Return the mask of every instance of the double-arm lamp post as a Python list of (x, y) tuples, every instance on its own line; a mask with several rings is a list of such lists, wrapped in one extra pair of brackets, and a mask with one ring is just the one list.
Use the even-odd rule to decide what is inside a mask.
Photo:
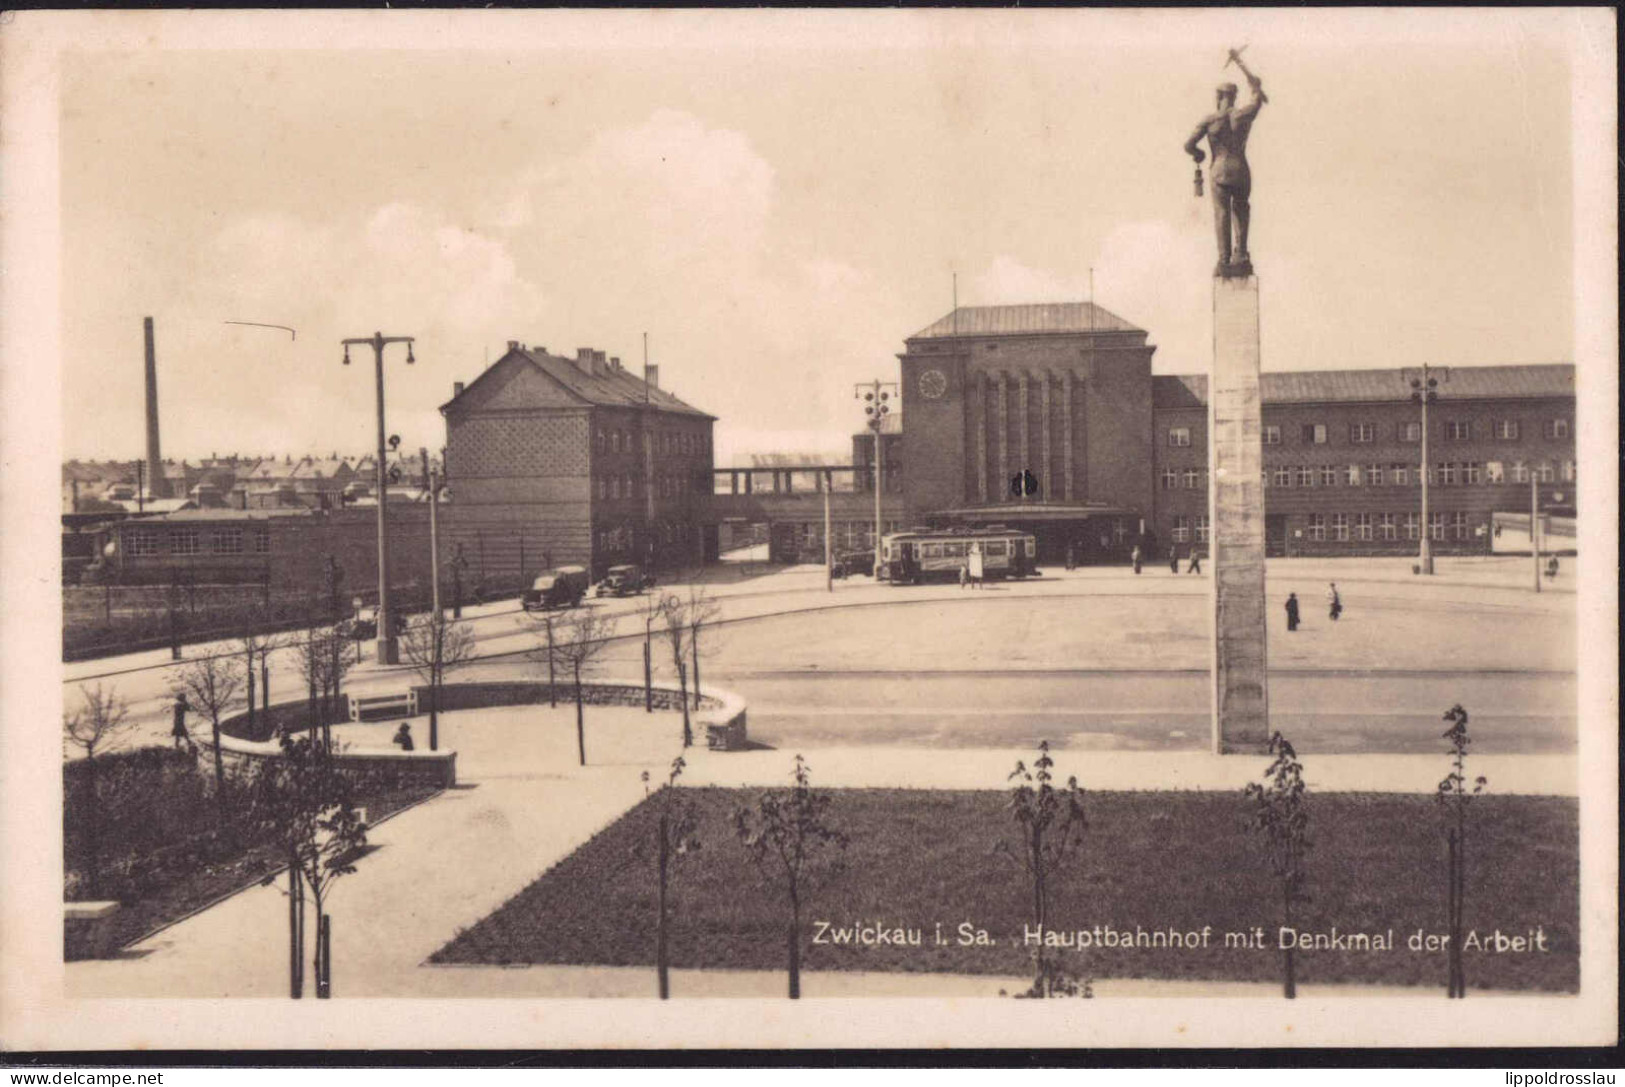
[(874, 433), (874, 446), (875, 523), (873, 575), (878, 582), (882, 563), (882, 435), (884, 420), (891, 410), (889, 404), (892, 394), (899, 387), (895, 384), (876, 380), (854, 386), (855, 396), (865, 401), (866, 424)]
[(385, 402), (383, 368), (383, 349), (387, 344), (404, 343), (408, 345), (407, 364), (416, 363), (411, 346), (415, 338), (408, 336), (384, 336), (376, 331), (372, 337), (344, 339), (344, 365), (350, 365), (349, 346), (354, 345), (367, 345), (373, 348), (375, 355), (377, 436), (376, 463), (378, 558), (379, 587), (378, 592), (376, 658), (377, 664), (398, 664), (399, 660), (390, 598), (387, 511), (387, 483), (385, 421)]

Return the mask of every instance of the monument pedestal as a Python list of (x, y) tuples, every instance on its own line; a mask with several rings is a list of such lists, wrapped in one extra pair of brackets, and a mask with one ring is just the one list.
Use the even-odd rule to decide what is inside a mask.
[(1262, 476), (1259, 285), (1256, 276), (1215, 276), (1213, 307), (1214, 351), (1208, 390), (1210, 564), (1213, 623), (1213, 750), (1217, 753), (1257, 753), (1265, 751), (1270, 734), (1267, 691), (1264, 510)]

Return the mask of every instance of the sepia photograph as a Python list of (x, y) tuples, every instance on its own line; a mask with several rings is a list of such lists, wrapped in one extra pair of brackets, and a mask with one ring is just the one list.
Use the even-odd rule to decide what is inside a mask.
[(2, 21), (4, 606), (0, 1047), (30, 1049), (1593, 1046), (1618, 1041), (1616, 36), (1611, 9), (19, 12)]

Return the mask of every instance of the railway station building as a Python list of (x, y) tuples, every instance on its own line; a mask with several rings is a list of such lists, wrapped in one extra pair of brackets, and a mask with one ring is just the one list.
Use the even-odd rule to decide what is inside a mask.
[[(1154, 558), (1205, 550), (1208, 541), (1206, 377), (1153, 374), (1147, 331), (1089, 302), (959, 308), (906, 339), (900, 358), (903, 399), (895, 485), (900, 488), (901, 520), (911, 525), (1004, 525), (1036, 534), (1041, 562), (1061, 561), (1070, 547), (1079, 562), (1121, 561), (1137, 543)], [(1430, 408), (1430, 465), (1421, 464), (1421, 408), (1411, 400), (1410, 371), (1399, 368), (1264, 373), (1262, 386), (1267, 542), (1270, 555), (1413, 553), (1419, 544), (1421, 471), (1430, 471), (1428, 531), (1439, 553), (1485, 553), (1493, 549), (1496, 513), (1529, 513), (1532, 477), (1547, 484), (1542, 511), (1573, 517), (1575, 373), (1572, 364), (1450, 367)]]

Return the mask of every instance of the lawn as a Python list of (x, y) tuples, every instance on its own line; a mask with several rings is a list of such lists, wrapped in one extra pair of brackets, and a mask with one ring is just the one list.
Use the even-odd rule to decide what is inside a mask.
[[(1261, 861), (1258, 841), (1245, 830), (1246, 806), (1237, 793), (1089, 793), (1085, 845), (1065, 874), (1052, 881), (1050, 928), (1058, 933), (1089, 929), (1091, 948), (1058, 952), (1067, 968), (1093, 978), (1278, 980), (1279, 894)], [(1019, 843), (1005, 793), (988, 791), (832, 790), (831, 819), (851, 840), (837, 862), (820, 868), (802, 913), (803, 969), (1024, 974), (1031, 951), (1021, 945), (1032, 899), (1026, 874), (997, 848), (1000, 840)], [(1393, 934), (1393, 950), (1307, 949), (1297, 954), (1299, 982), (1370, 982), (1444, 987), (1446, 955), (1407, 947), (1414, 933), (1446, 933), (1442, 812), (1432, 797), (1383, 794), (1312, 795), (1307, 894), (1296, 925), (1301, 932)], [(654, 965), (655, 809), (646, 800), (431, 957), (437, 963)], [(1578, 807), (1571, 799), (1488, 796), (1473, 805), (1465, 924), (1490, 941), (1540, 928), (1546, 951), (1468, 951), (1465, 969), (1472, 988), (1578, 991)], [(670, 958), (673, 967), (783, 969), (787, 914), (781, 893), (763, 883), (733, 835), (731, 813), (756, 792), (707, 788), (682, 791), (697, 811), (702, 848), (673, 871)], [(1106, 931), (1198, 934), (1210, 925), (1207, 946), (1098, 947)], [(834, 944), (835, 932), (861, 923), (920, 935), (920, 944)], [(1263, 948), (1226, 947), (1224, 934), (1255, 930), (1266, 933)], [(988, 943), (959, 944), (960, 924), (987, 932)]]
[[(172, 749), (146, 748), (99, 757), (94, 796), (84, 760), (64, 764), (64, 826), (65, 900), (118, 900), (119, 908), (103, 919), (65, 921), (64, 957), (67, 961), (108, 956), (159, 927), (172, 922), (281, 868), (286, 861), (247, 820), (240, 791), (233, 789), (226, 805), (215, 805), (210, 788), (210, 765)], [(436, 792), (433, 787), (407, 782), (367, 781), (355, 795), (373, 823)], [(91, 832), (100, 831), (96, 863), (91, 864)]]

